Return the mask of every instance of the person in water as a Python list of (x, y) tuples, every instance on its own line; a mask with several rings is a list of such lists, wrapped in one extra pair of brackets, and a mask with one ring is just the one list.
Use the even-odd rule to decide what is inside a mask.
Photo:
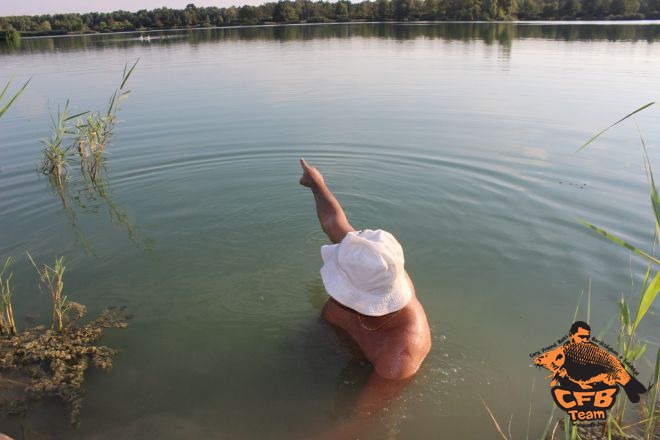
[(322, 310), (322, 318), (353, 339), (364, 357), (373, 365), (373, 371), (357, 400), (352, 420), (326, 436), (329, 438), (355, 434), (360, 417), (374, 414), (399, 393), (408, 381), (418, 370), (431, 348), (431, 335), (425, 312), (416, 296), (414, 286), (404, 267), (404, 258), (401, 246), (391, 233), (381, 230), (367, 230), (356, 231), (349, 222), (340, 204), (328, 188), (321, 173), (301, 158), (300, 163), (304, 171), (299, 184), (311, 189), (314, 196), (318, 218), (323, 230), (333, 244), (322, 246), (321, 255), (324, 263), (321, 272), (323, 284), (330, 297)]

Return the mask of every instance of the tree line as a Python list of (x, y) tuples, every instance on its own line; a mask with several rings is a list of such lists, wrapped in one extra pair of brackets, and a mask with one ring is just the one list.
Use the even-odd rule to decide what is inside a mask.
[(259, 6), (200, 7), (190, 4), (184, 9), (161, 8), (134, 12), (118, 11), (107, 13), (77, 13), (46, 15), (0, 17), (0, 31), (10, 32), (14, 30), (24, 35), (39, 35), (94, 32), (107, 32), (240, 25), (251, 25), (267, 23), (290, 23), (305, 22), (309, 23), (365, 21), (502, 20), (536, 20), (655, 19), (660, 18), (660, 0), (380, 0), (352, 3), (347, 0), (332, 2), (305, 0), (268, 2)]

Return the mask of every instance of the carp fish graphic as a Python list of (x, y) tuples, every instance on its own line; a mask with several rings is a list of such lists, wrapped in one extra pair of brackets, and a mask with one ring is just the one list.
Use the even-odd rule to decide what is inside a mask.
[(622, 386), (630, 401), (634, 403), (639, 402), (641, 395), (648, 390), (634, 377), (627, 372), (621, 362), (614, 356), (591, 342), (569, 342), (534, 358), (534, 365), (548, 369), (552, 373), (544, 379), (552, 378), (551, 387), (556, 385), (559, 379), (564, 387), (566, 380), (574, 383), (582, 389), (590, 389), (603, 385), (613, 386), (617, 384)]

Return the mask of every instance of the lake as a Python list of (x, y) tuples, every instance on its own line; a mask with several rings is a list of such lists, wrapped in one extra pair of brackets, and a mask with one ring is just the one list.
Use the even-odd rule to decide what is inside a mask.
[[(328, 242), (319, 227), (311, 193), (298, 184), (300, 155), (320, 170), (356, 228), (387, 229), (403, 244), (408, 270), (432, 327), (433, 348), (418, 374), (371, 433), (374, 439), (496, 438), (496, 433), (481, 398), (505, 427), (510, 419), (513, 438), (540, 437), (553, 407), (545, 372), (532, 367), (531, 354), (567, 334), (579, 300), (578, 318), (590, 320), (593, 333), (615, 346), (621, 294), (636, 307), (644, 262), (578, 223), (583, 218), (646, 250), (651, 248), (654, 226), (637, 127), (629, 119), (580, 152), (575, 151), (592, 135), (646, 103), (659, 99), (660, 23), (472, 23), (402, 24), (386, 23), (202, 29), (151, 33), (148, 42), (135, 33), (24, 39), (18, 49), (0, 49), (0, 85), (13, 75), (15, 88), (31, 77), (30, 85), (0, 123), (0, 257), (14, 256), (14, 307), (20, 329), (30, 321), (49, 322), (49, 295), (38, 290), (38, 277), (24, 251), (46, 264), (65, 256), (65, 295), (87, 306), (92, 317), (108, 306), (120, 306), (133, 316), (126, 330), (108, 330), (103, 343), (121, 350), (110, 374), (89, 369), (80, 428), (69, 428), (66, 410), (57, 399), (36, 405), (25, 418), (0, 417), (0, 431), (18, 437), (92, 439), (131, 438), (299, 438), (332, 425), (349, 412), (370, 368), (354, 359), (319, 315), (326, 298), (320, 276), (320, 246)], [(121, 79), (123, 66), (140, 58), (129, 84), (131, 96), (123, 102), (109, 151), (102, 198), (76, 180), (76, 166), (71, 166), (67, 209), (37, 169), (50, 122), (49, 114), (70, 99), (72, 111), (102, 110)], [(636, 363), (642, 383), (649, 383), (660, 334), (657, 302), (638, 330), (650, 353)], [(658, 105), (635, 115), (654, 169), (660, 174)]]

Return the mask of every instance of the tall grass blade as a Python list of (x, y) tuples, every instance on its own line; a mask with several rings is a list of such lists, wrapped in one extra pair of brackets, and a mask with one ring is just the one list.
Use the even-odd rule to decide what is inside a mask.
[(653, 388), (653, 392), (650, 400), (649, 423), (646, 428), (646, 432), (649, 433), (649, 439), (654, 432), (657, 421), (655, 415), (655, 411), (656, 403), (658, 396), (658, 386), (660, 375), (660, 347), (657, 352), (654, 376), (652, 384)]
[(645, 142), (638, 127), (637, 127), (640, 137), (643, 149), (643, 155), (645, 170), (647, 175), (647, 179), (649, 187), (649, 191), (651, 199), (652, 208), (654, 213), (656, 224), (656, 234), (660, 234), (660, 200), (654, 180), (646, 146)]
[(501, 437), (505, 440), (509, 440), (504, 433), (499, 424), (495, 418), (492, 412), (482, 397), (481, 400), (488, 413), (496, 428)]
[(576, 152), (580, 151), (586, 147), (596, 139), (611, 128), (615, 126), (637, 113), (649, 107), (656, 102), (650, 102), (627, 115), (599, 132), (582, 145)]
[(122, 83), (121, 82), (120, 89), (121, 90), (122, 90), (139, 61), (139, 57), (132, 66), (128, 72), (126, 72), (127, 64), (125, 65)]
[(620, 310), (622, 323), (623, 327), (627, 330), (629, 328), (630, 324), (630, 317), (629, 308), (623, 297), (622, 297), (620, 301)]
[(589, 279), (588, 293), (587, 302), (587, 321), (585, 322), (589, 323), (590, 322), (591, 302), (591, 279)]
[(660, 289), (660, 272), (656, 272), (655, 276), (642, 296), (639, 308), (638, 308), (635, 320), (633, 324), (633, 330), (636, 328), (648, 311), (651, 305), (654, 301)]
[[(533, 379), (532, 384), (530, 396), (529, 409), (528, 416), (526, 434), (526, 440), (529, 440), (529, 432), (531, 419), (532, 409), (532, 398), (534, 393), (535, 381)], [(509, 437), (512, 438), (511, 431), (509, 425)]]
[(582, 295), (583, 297), (584, 292), (585, 291), (581, 290), (580, 295), (577, 302), (572, 322), (575, 322), (577, 319), (577, 317), (581, 303)]
[[(1, 109), (0, 107), (0, 117), (2, 117), (4, 113), (8, 110), (15, 100), (17, 99), (27, 86), (31, 80), (30, 78), (19, 90)], [(10, 80), (9, 82), (5, 87), (0, 95), (0, 99), (2, 99), (11, 82)]]
[(0, 100), (3, 99), (4, 96), (6, 92), (11, 84), (13, 80), (13, 78), (9, 80), (3, 89), (0, 93)]
[[(552, 423), (554, 416), (556, 408), (556, 404), (555, 406), (553, 403), (550, 416), (547, 423), (541, 436), (540, 439), (544, 440), (547, 438), (548, 432)], [(554, 431), (553, 429), (553, 434), (551, 438), (554, 438)]]
[(660, 260), (657, 258), (651, 255), (628, 243), (623, 240), (596, 226), (583, 220), (579, 220), (579, 222), (588, 227), (592, 229), (601, 235), (619, 245), (647, 259), (656, 264), (660, 264)]

